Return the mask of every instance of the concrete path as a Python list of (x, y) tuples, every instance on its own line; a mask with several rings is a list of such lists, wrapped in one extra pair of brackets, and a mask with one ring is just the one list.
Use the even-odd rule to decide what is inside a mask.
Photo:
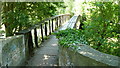
[[(31, 57), (29, 61), (26, 63), (29, 63), (25, 66), (58, 66), (59, 62), (58, 64), (59, 60), (58, 62), (58, 38), (57, 40), (56, 36), (52, 35), (48, 37), (51, 37), (49, 39), (45, 41), (40, 45), (41, 47), (37, 49), (36, 50), (34, 53), (33, 57)], [(58, 31), (61, 30), (63, 30), (67, 28), (68, 22), (64, 23), (66, 24), (62, 24), (64, 25), (58, 29)]]
[(31, 60), (29, 60), (27, 65), (25, 66), (58, 66), (58, 39), (56, 39), (56, 37), (52, 35), (49, 37), (51, 38), (45, 41), (40, 45), (41, 47), (37, 49), (36, 50), (34, 56), (29, 59)]

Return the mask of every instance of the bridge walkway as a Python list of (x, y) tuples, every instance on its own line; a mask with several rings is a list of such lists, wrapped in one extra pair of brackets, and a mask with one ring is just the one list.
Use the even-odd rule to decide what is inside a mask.
[[(55, 37), (57, 36), (51, 35), (50, 34), (49, 39), (45, 40), (40, 46), (42, 47), (36, 49), (34, 52), (34, 53), (33, 57), (29, 58), (31, 59), (27, 61), (26, 66), (58, 66), (59, 62), (58, 64), (58, 56), (59, 58), (58, 53), (58, 39)], [(69, 24), (67, 23), (63, 24), (57, 31), (54, 31), (56, 32), (60, 30), (62, 30), (66, 28), (68, 26), (65, 26)]]

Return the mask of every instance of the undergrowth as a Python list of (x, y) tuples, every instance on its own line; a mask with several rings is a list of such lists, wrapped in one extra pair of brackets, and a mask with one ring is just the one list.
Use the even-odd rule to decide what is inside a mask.
[[(117, 45), (117, 44), (113, 42), (103, 41), (103, 44), (98, 48), (100, 49), (97, 49), (97, 45), (95, 45), (91, 46), (92, 42), (90, 42), (88, 36), (86, 37), (83, 31), (82, 30), (72, 29), (65, 29), (67, 30), (63, 30), (53, 34), (57, 36), (56, 37), (59, 39), (59, 45), (61, 45), (61, 46), (69, 48), (69, 47), (75, 49), (73, 50), (77, 50), (81, 48), (77, 45), (83, 45), (81, 44), (89, 45), (93, 48), (102, 52), (113, 55), (118, 56), (120, 56), (119, 52), (120, 50), (119, 49), (119, 45)], [(111, 43), (113, 44), (110, 44)]]

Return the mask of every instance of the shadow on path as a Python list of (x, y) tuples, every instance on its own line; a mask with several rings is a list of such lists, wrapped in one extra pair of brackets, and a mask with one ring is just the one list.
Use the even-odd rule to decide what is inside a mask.
[[(59, 66), (58, 63), (59, 65), (58, 60), (58, 38), (57, 40), (56, 36), (52, 35), (48, 36), (51, 37), (47, 40), (46, 40), (40, 45), (41, 47), (35, 50), (37, 51), (34, 52), (34, 56), (29, 59), (31, 60), (29, 60), (27, 65), (25, 66)], [(67, 28), (68, 22), (62, 25), (65, 25), (61, 27), (57, 30), (60, 31), (58, 30), (63, 30)]]
[(40, 45), (41, 47), (35, 50), (34, 55), (34, 56), (29, 59), (31, 60), (29, 60), (27, 65), (25, 66), (58, 66), (58, 39), (55, 39), (57, 38), (53, 35), (51, 35), (49, 39), (45, 41)]

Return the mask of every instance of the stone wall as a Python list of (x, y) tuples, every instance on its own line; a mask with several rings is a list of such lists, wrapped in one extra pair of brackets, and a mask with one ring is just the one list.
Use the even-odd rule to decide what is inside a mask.
[(2, 58), (2, 44), (0, 40), (0, 66), (1, 68)]
[(62, 66), (120, 66), (120, 57), (115, 56), (106, 54), (104, 53), (102, 53), (90, 47), (91, 46), (83, 45), (79, 46), (80, 48), (80, 49), (76, 51), (70, 48), (63, 47), (59, 45), (59, 65)]
[(18, 35), (16, 36), (8, 37), (8, 38), (0, 40), (0, 45), (3, 45), (1, 46), (0, 47), (1, 49), (0, 50), (1, 54), (0, 52), (0, 60), (2, 60), (1, 64), (2, 63), (1, 65), (4, 66), (17, 66), (22, 65), (22, 64), (25, 60), (25, 51), (24, 36), (22, 35)]

